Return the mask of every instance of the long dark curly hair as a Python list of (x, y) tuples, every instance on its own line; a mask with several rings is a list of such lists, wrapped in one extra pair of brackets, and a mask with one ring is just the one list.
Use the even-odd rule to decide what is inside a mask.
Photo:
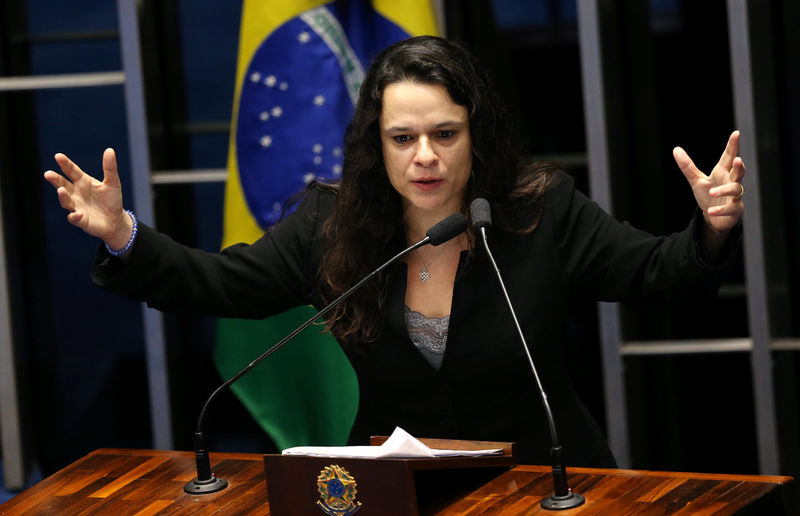
[[(390, 184), (383, 162), (379, 125), (384, 88), (388, 85), (404, 81), (444, 86), (453, 101), (467, 109), (472, 145), (473, 169), (461, 211), (468, 217), (468, 205), (477, 197), (485, 197), (492, 206), (495, 227), (512, 231), (532, 231), (538, 222), (538, 202), (547, 186), (548, 172), (553, 168), (546, 164), (522, 164), (518, 150), (513, 147), (510, 120), (491, 86), (487, 73), (477, 59), (460, 44), (432, 36), (422, 36), (401, 41), (389, 47), (377, 56), (367, 73), (361, 87), (353, 118), (346, 131), (343, 170), (340, 184), (331, 187), (338, 191), (334, 212), (322, 228), (330, 243), (319, 267), (318, 281), (324, 302), (329, 302), (406, 246), (406, 225), (402, 217), (401, 198)], [(375, 340), (381, 331), (382, 311), (386, 300), (387, 276), (376, 278), (332, 312), (327, 322), (331, 333), (345, 344), (354, 345)]]

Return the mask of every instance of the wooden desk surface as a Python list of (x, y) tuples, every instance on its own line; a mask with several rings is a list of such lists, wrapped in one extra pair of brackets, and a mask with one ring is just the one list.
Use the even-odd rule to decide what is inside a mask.
[[(1, 505), (0, 515), (63, 514), (269, 514), (262, 458), (259, 454), (212, 453), (212, 470), (229, 481), (229, 487), (222, 492), (201, 496), (184, 494), (183, 485), (195, 477), (193, 452), (145, 450), (102, 449), (93, 452)], [(624, 504), (626, 513), (670, 515), (699, 514), (720, 516), (734, 513), (745, 507), (757, 511), (752, 514), (793, 514), (786, 507), (790, 502), (792, 477), (756, 476), (570, 468), (570, 487), (586, 497), (586, 505), (559, 514), (569, 515), (620, 514), (616, 504)], [(438, 508), (436, 515), (471, 515), (500, 514), (507, 516), (526, 514), (555, 514), (539, 509), (539, 500), (551, 493), (552, 485), (549, 468), (540, 466), (517, 466), (476, 490)], [(322, 515), (311, 500), (309, 514)], [(357, 514), (368, 516), (371, 512), (365, 507)]]

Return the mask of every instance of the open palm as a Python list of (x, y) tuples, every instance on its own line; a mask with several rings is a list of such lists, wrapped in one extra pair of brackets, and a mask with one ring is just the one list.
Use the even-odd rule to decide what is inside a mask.
[[(69, 222), (91, 235), (101, 238), (107, 242), (124, 240), (125, 227), (128, 221), (123, 209), (121, 187), (117, 169), (116, 157), (113, 149), (105, 149), (102, 162), (104, 177), (102, 182), (85, 173), (65, 155), (60, 153), (55, 155), (55, 159), (64, 175), (48, 170), (44, 175), (45, 179), (56, 188), (59, 204), (70, 212), (67, 217)], [(118, 234), (122, 234), (120, 238), (113, 238)]]

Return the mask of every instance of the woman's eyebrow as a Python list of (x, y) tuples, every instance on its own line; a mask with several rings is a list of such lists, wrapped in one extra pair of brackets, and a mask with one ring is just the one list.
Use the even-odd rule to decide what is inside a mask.
[[(463, 121), (455, 120), (448, 120), (441, 122), (437, 123), (432, 126), (433, 129), (436, 129), (444, 127), (449, 127), (463, 124)], [(412, 128), (405, 126), (392, 126), (385, 129), (383, 129), (387, 132), (406, 132), (412, 130)]]

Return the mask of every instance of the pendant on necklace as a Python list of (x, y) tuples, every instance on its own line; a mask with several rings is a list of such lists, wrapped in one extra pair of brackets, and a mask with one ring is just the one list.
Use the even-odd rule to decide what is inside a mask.
[(419, 277), (422, 282), (425, 283), (430, 279), (430, 274), (425, 264), (423, 263), (421, 272), (419, 273)]

